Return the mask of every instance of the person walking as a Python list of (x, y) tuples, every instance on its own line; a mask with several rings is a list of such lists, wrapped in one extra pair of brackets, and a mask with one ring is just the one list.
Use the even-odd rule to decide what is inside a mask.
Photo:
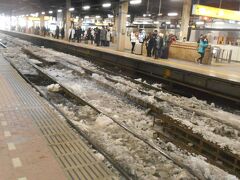
[(63, 26), (61, 29), (61, 39), (64, 39), (65, 35), (65, 31)]
[(206, 35), (202, 37), (201, 37), (199, 41), (198, 48), (198, 52), (200, 55), (200, 56), (197, 60), (198, 63), (202, 64), (203, 59), (205, 54), (205, 50), (208, 46), (208, 41)]
[(133, 54), (135, 50), (135, 47), (137, 39), (135, 32), (131, 32), (130, 39), (132, 46), (131, 53)]

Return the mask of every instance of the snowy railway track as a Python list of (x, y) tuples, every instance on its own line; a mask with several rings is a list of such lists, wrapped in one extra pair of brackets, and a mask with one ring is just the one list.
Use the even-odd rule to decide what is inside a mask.
[[(37, 69), (40, 73), (49, 78), (55, 83), (60, 85), (64, 92), (73, 97), (79, 101), (92, 108), (97, 112), (100, 114), (105, 116), (110, 119), (114, 122), (119, 126), (139, 140), (143, 142), (150, 147), (161, 154), (162, 155), (169, 160), (173, 162), (173, 163), (181, 168), (185, 169), (191, 174), (192, 178), (202, 179), (201, 177), (197, 177), (199, 176), (193, 172), (192, 169), (181, 163), (181, 162), (174, 158), (169, 155), (165, 152), (158, 146), (154, 143), (147, 138), (149, 137), (145, 137), (137, 132), (134, 131), (134, 129), (119, 121), (105, 112), (96, 107), (90, 103), (85, 99), (84, 99), (70, 90), (66, 87), (59, 81), (54, 77), (46, 73), (43, 68), (39, 67), (33, 63), (29, 62), (33, 67)], [(55, 63), (50, 63), (46, 61), (43, 60), (44, 63), (54, 64)], [(126, 176), (127, 172), (124, 172), (126, 178)], [(61, 63), (62, 65), (65, 63)], [(39, 57), (38, 60), (40, 60)], [(103, 150), (99, 151), (102, 152), (102, 151)], [(113, 162), (112, 159), (111, 162)], [(127, 177), (131, 177), (129, 176), (127, 176)]]
[[(213, 164), (218, 166), (238, 176), (239, 176), (239, 164), (240, 160), (239, 156), (233, 153), (227, 149), (222, 148), (219, 146), (207, 140), (195, 133), (188, 129), (188, 127), (183, 125), (174, 119), (162, 113), (162, 109), (145, 102), (135, 97), (130, 95), (125, 92), (121, 92), (130, 99), (135, 101), (143, 106), (145, 106), (155, 113), (156, 119), (160, 119), (154, 124), (163, 127), (163, 131), (156, 128), (156, 135), (166, 139), (183, 148), (195, 153), (199, 153), (207, 157), (209, 161)], [(119, 83), (125, 86), (129, 85), (108, 77), (106, 74), (91, 70), (84, 67), (81, 67), (84, 71), (91, 75), (97, 73), (105, 78), (105, 79), (114, 83)], [(43, 62), (48, 64), (49, 62), (31, 52), (31, 51), (24, 49), (24, 52), (33, 57)], [(80, 76), (82, 72), (68, 64), (62, 61), (56, 62), (80, 74)], [(143, 138), (138, 134), (133, 133), (133, 135), (142, 140), (153, 148), (157, 149), (156, 145), (148, 142), (147, 137)], [(115, 122), (123, 128), (131, 133), (134, 132), (131, 130), (122, 123), (118, 121), (112, 117), (109, 117)], [(129, 87), (136, 90), (140, 93), (146, 95), (153, 95), (144, 90), (131, 86)], [(45, 73), (44, 70), (33, 64), (32, 65), (43, 73)], [(103, 82), (99, 82), (111, 89), (114, 90), (114, 88)], [(166, 100), (164, 100), (154, 96), (154, 97), (158, 102), (162, 102)], [(190, 108), (183, 108), (186, 110), (192, 112)], [(172, 101), (167, 101), (174, 105), (178, 105), (175, 103), (170, 102)], [(202, 112), (197, 115), (204, 115)], [(54, 80), (59, 84), (62, 84), (56, 80)], [(100, 114), (105, 112), (99, 111)], [(164, 154), (167, 158), (172, 159)], [(164, 152), (158, 151), (162, 154)], [(55, 64), (51, 62), (50, 64)], [(75, 66), (77, 64), (72, 64)], [(166, 136), (166, 132), (168, 133)], [(188, 145), (191, 144), (191, 146)]]

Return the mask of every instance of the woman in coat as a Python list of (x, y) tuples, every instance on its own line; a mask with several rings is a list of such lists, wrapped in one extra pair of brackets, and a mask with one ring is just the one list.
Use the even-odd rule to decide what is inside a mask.
[(198, 52), (200, 55), (201, 56), (197, 59), (197, 63), (198, 61), (201, 65), (202, 64), (202, 60), (203, 60), (205, 54), (205, 50), (208, 46), (208, 43), (207, 38), (208, 37), (204, 36), (199, 40), (198, 48)]

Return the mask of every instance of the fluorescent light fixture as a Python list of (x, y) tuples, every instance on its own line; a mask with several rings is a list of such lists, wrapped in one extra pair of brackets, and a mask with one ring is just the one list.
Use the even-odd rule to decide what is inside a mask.
[(101, 18), (101, 16), (97, 15), (96, 18)]
[(58, 13), (62, 12), (62, 9), (58, 9), (57, 12), (60, 12)]
[(45, 15), (45, 12), (41, 12), (42, 15)]
[(79, 19), (79, 16), (76, 16), (76, 19)]
[(54, 12), (50, 10), (49, 13), (50, 14), (52, 14)]
[(154, 21), (154, 24), (159, 24), (159, 21)]
[(147, 14), (147, 16), (151, 17), (151, 14)]
[(229, 20), (230, 25), (231, 24), (235, 24), (237, 22), (233, 20)]
[(172, 23), (169, 21), (167, 21), (166, 24), (169, 25)]
[(111, 7), (111, 3), (106, 3), (102, 4), (102, 7), (107, 8)]
[(216, 21), (218, 22), (214, 22), (214, 24), (221, 25), (226, 24), (222, 21)]
[(159, 13), (158, 16), (162, 16), (162, 13)]
[(113, 18), (114, 16), (110, 14), (108, 14), (108, 18)]
[(168, 16), (178, 16), (178, 13), (174, 12), (170, 12), (169, 14), (168, 12)]
[(142, 0), (130, 0), (130, 4), (134, 5), (142, 3)]
[(202, 21), (198, 21), (197, 20), (196, 25), (203, 25), (205, 23)]
[(146, 17), (148, 15), (144, 14), (143, 13), (143, 17)]
[(88, 16), (83, 17), (86, 19), (87, 19), (90, 17)]
[(129, 14), (127, 14), (126, 17), (128, 17), (128, 18), (132, 16)]
[(76, 9), (72, 7), (73, 8), (69, 8), (69, 11), (74, 11)]
[(83, 5), (83, 10), (89, 10), (90, 8), (90, 6), (88, 5), (84, 6)]

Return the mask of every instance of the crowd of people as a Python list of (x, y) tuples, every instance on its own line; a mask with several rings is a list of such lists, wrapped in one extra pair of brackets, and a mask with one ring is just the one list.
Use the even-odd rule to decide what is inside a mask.
[(141, 45), (141, 55), (142, 53), (144, 44), (145, 44), (147, 52), (147, 56), (150, 57), (154, 57), (155, 59), (162, 58), (167, 59), (168, 57), (168, 53), (170, 45), (177, 40), (177, 37), (176, 36), (171, 34), (169, 35), (164, 35), (156, 30), (155, 30), (147, 35), (142, 31), (136, 32), (132, 32), (130, 36), (130, 40), (132, 45), (131, 53), (134, 53), (136, 44), (136, 42), (139, 42)]
[(68, 34), (68, 38), (69, 42), (74, 41), (72, 42), (78, 41), (76, 42), (80, 42), (83, 40), (92, 44), (96, 44), (98, 46), (110, 46), (110, 44), (112, 37), (112, 33), (110, 29), (110, 28), (104, 26), (103, 25), (101, 29), (97, 27), (95, 28), (89, 28), (85, 31), (80, 27), (75, 28), (71, 27), (69, 30)]

